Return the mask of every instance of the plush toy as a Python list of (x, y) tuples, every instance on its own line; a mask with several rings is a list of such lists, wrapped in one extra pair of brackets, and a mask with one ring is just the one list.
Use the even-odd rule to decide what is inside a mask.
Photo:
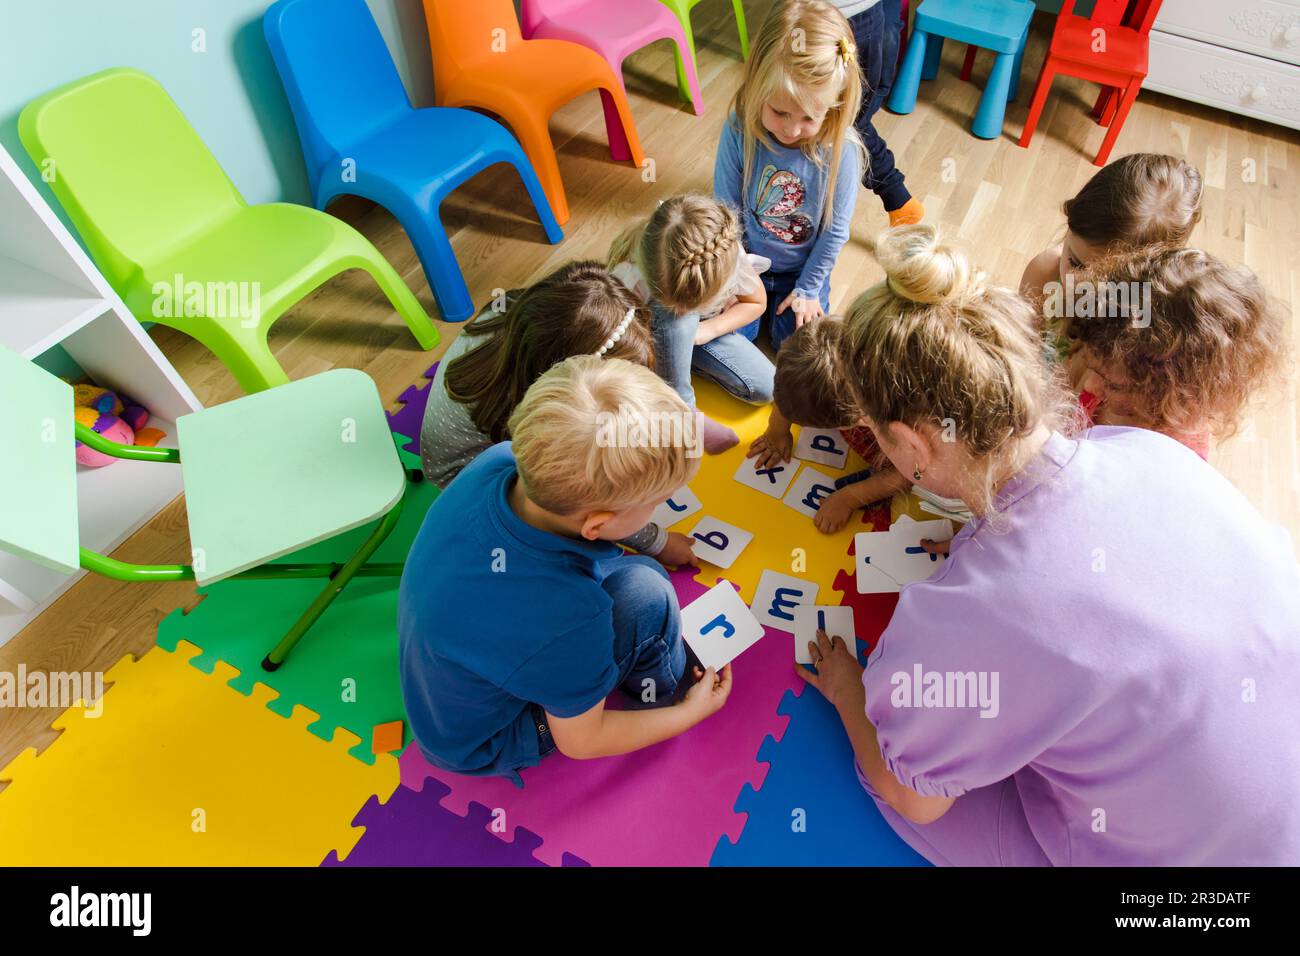
[[(146, 427), (150, 417), (147, 410), (109, 390), (87, 384), (74, 386), (75, 417), (77, 422), (86, 426), (110, 440), (121, 444), (153, 447), (165, 436), (160, 429)], [(76, 444), (76, 460), (81, 465), (95, 468), (110, 464), (118, 459), (97, 451), (79, 441)]]

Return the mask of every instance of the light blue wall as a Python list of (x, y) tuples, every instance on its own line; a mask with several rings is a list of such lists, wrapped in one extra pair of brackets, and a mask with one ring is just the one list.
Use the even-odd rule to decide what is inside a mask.
[[(149, 72), (163, 84), (250, 202), (310, 200), (294, 123), (262, 33), (261, 16), (271, 0), (0, 0), (0, 140), (54, 207), (59, 209), (19, 143), (16, 125), (18, 114), (29, 100), (74, 79), (114, 66), (130, 66)], [(422, 0), (367, 0), (416, 106), (432, 103), (432, 82)], [(206, 53), (192, 50), (194, 29), (206, 30)]]
[[(62, 217), (62, 213), (21, 147), (16, 130), (17, 115), (29, 100), (71, 80), (113, 66), (132, 66), (152, 74), (166, 87), (249, 202), (310, 200), (293, 120), (262, 34), (261, 15), (271, 0), (0, 0), (0, 140)], [(387, 43), (414, 103), (419, 107), (432, 104), (432, 80), (422, 0), (366, 0)], [(206, 30), (206, 53), (193, 52), (193, 30)], [(1056, 10), (1061, 0), (1036, 0), (1041, 8)], [(1090, 10), (1092, 0), (1079, 0), (1076, 12)]]

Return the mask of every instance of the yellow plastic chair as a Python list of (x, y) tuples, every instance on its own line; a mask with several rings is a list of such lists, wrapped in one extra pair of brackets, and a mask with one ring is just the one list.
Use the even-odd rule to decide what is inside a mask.
[(140, 322), (157, 322), (189, 334), (211, 350), (249, 393), (289, 381), (267, 344), (268, 330), (283, 313), (331, 277), (354, 267), (368, 272), (405, 321), (421, 347), (429, 350), (440, 341), (436, 328), (410, 289), (371, 243), (347, 224), (308, 207), (283, 202), (249, 206), (163, 87), (147, 73), (116, 67), (70, 83), (27, 104), (18, 120), (20, 139), (81, 235), (100, 269)]

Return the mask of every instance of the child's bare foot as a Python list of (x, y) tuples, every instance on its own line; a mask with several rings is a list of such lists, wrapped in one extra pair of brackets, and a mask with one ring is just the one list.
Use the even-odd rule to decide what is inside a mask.
[(735, 446), (739, 441), (739, 437), (733, 430), (726, 426), (714, 421), (707, 416), (700, 413), (704, 452), (709, 455), (719, 454)]

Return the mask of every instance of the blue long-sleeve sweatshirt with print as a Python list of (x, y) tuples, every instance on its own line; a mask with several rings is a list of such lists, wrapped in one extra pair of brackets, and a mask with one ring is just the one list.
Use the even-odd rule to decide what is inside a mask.
[(830, 165), (818, 166), (798, 148), (788, 148), (774, 142), (772, 148), (758, 140), (748, 188), (744, 188), (744, 143), (737, 119), (733, 113), (724, 125), (715, 163), (714, 196), (740, 210), (743, 219), (746, 251), (772, 259), (772, 272), (800, 274), (794, 290), (801, 298), (816, 299), (827, 281), (840, 251), (849, 237), (852, 217), (861, 179), (860, 151), (851, 143), (845, 143), (836, 180), (831, 225), (822, 227)]

